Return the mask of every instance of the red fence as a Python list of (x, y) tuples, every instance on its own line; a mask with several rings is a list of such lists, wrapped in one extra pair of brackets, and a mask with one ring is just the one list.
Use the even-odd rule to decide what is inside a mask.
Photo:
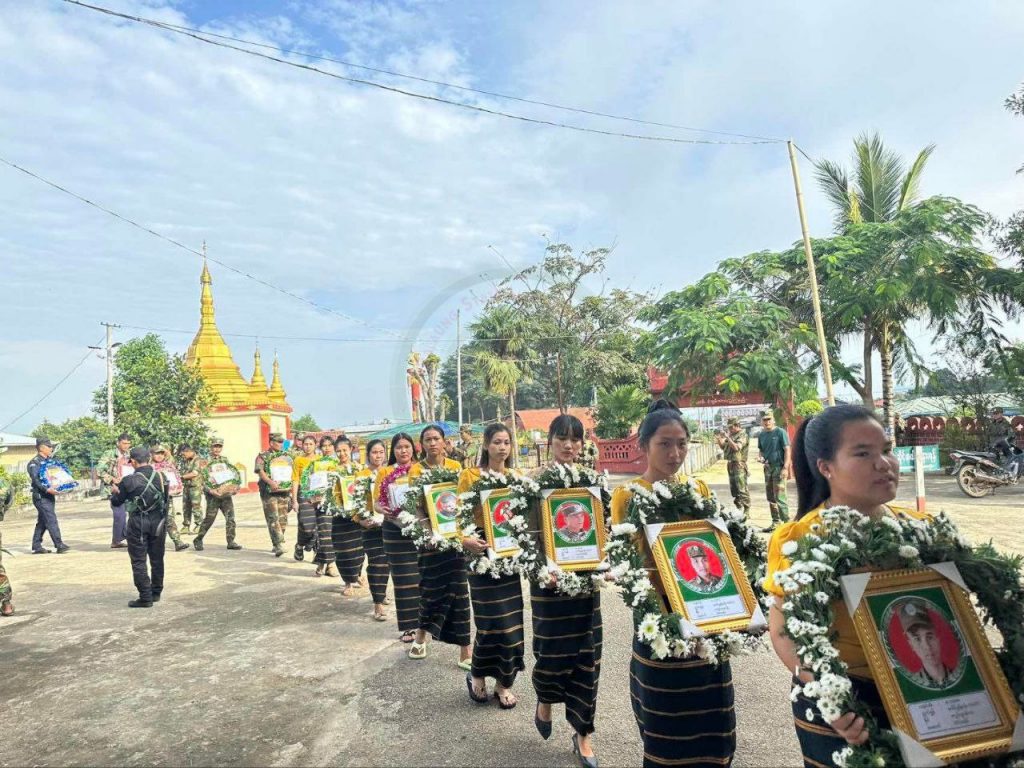
[(646, 469), (646, 462), (639, 448), (638, 439), (635, 435), (627, 439), (611, 440), (596, 440), (599, 457), (596, 468), (600, 471), (607, 471), (612, 474), (642, 474)]
[[(909, 446), (938, 444), (942, 442), (947, 425), (951, 423), (958, 424), (965, 434), (979, 436), (984, 434), (987, 420), (983, 419), (934, 416), (913, 416), (906, 419), (905, 426), (899, 440), (900, 444)], [(1009, 420), (1016, 433), (1018, 446), (1024, 447), (1024, 416), (1016, 416)]]

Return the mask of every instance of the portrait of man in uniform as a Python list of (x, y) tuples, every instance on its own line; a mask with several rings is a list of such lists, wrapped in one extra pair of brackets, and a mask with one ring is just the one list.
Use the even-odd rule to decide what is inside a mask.
[(677, 572), (688, 588), (694, 592), (702, 594), (709, 594), (717, 592), (724, 586), (720, 561), (714, 567), (711, 563), (708, 550), (698, 542), (685, 543), (677, 549), (675, 558)]
[(587, 509), (580, 503), (573, 501), (567, 501), (560, 505), (556, 510), (557, 532), (560, 538), (571, 543), (582, 543), (590, 536), (590, 522)]
[(906, 645), (896, 642), (890, 642), (890, 647), (903, 650), (893, 660), (911, 683), (930, 690), (941, 690), (955, 685), (959, 678), (959, 662), (962, 652), (956, 633), (951, 625), (922, 598), (908, 597), (894, 606), (896, 621), (890, 630), (902, 633)]
[(456, 517), (457, 501), (457, 493), (450, 491), (445, 491), (437, 497), (436, 504), (436, 510), (438, 517), (444, 519), (441, 521), (446, 522)]

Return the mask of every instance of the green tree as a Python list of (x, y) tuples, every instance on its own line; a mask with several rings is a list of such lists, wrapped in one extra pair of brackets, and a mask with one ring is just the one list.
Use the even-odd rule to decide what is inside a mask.
[(103, 453), (113, 447), (119, 432), (115, 427), (108, 426), (105, 421), (89, 416), (66, 420), (58, 425), (44, 421), (32, 433), (32, 437), (46, 437), (59, 444), (58, 457), (76, 474), (82, 474), (96, 467)]
[(668, 391), (676, 391), (684, 385), (691, 397), (722, 392), (760, 392), (785, 404), (797, 395), (815, 390), (816, 339), (810, 326), (796, 317), (789, 307), (775, 303), (733, 285), (727, 275), (713, 271), (693, 285), (667, 294), (653, 306), (641, 313), (640, 319), (652, 324), (652, 330), (644, 337), (643, 348), (655, 365), (669, 374)]
[(629, 383), (642, 384), (645, 366), (637, 351), (640, 329), (634, 324), (638, 314), (650, 302), (646, 295), (619, 288), (609, 288), (606, 279), (595, 293), (590, 284), (600, 279), (606, 267), (609, 249), (601, 248), (577, 253), (568, 244), (550, 244), (541, 262), (504, 280), (486, 308), (506, 307), (521, 317), (532, 358), (530, 365), (531, 377), (543, 385), (546, 399), (564, 411), (570, 404), (589, 404), (593, 387), (609, 387)]
[[(208, 413), (211, 397), (198, 371), (187, 363), (182, 355), (168, 354), (160, 338), (153, 333), (124, 343), (119, 349), (114, 362), (113, 399), (116, 431), (129, 433), (138, 444), (148, 445), (158, 441), (174, 445), (187, 442), (197, 445), (205, 443), (209, 431), (200, 418)], [(106, 415), (106, 387), (96, 390), (93, 396), (93, 413), (101, 417)]]
[(517, 445), (517, 430), (514, 416), (516, 412), (516, 391), (520, 382), (529, 379), (528, 368), (528, 351), (526, 337), (527, 327), (522, 316), (510, 307), (499, 305), (486, 310), (469, 328), (474, 338), (469, 349), (473, 364), (488, 390), (496, 396), (507, 398), (511, 420), (513, 446)]
[(629, 437), (645, 415), (648, 407), (649, 397), (646, 391), (634, 385), (622, 385), (610, 390), (599, 389), (595, 414), (597, 436), (603, 439), (623, 439)]
[(293, 432), (318, 432), (322, 430), (311, 414), (307, 412), (293, 421), (292, 426)]
[[(1004, 253), (1016, 260), (1019, 267), (1024, 267), (1024, 210), (1018, 210), (1004, 222), (995, 225), (994, 230), (995, 239), (998, 246)], [(1018, 89), (1005, 100), (1004, 104), (1007, 110), (1012, 114), (1019, 117), (1024, 117), (1024, 83)], [(1024, 173), (1024, 164), (1017, 169), (1018, 174)]]

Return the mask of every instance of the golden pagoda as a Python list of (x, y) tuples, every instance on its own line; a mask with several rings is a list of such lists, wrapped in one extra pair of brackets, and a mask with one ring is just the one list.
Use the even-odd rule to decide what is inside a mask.
[[(197, 369), (213, 397), (209, 413), (202, 418), (212, 434), (221, 437), (225, 442), (224, 453), (233, 461), (243, 477), (243, 492), (256, 489), (256, 477), (251, 473), (257, 454), (269, 448), (269, 433), (291, 434), (290, 416), (292, 410), (280, 380), (279, 365), (275, 355), (272, 385), (268, 386), (263, 374), (259, 347), (255, 348), (253, 374), (247, 382), (233, 358), (232, 353), (216, 325), (211, 276), (205, 258), (201, 275), (200, 327), (186, 353), (186, 361)], [(205, 257), (206, 247), (204, 242), (203, 251)]]
[(234, 361), (230, 349), (216, 326), (211, 276), (205, 258), (201, 275), (201, 308), (200, 327), (186, 353), (186, 362), (197, 367), (207, 387), (213, 395), (213, 406), (247, 405), (251, 402), (250, 384), (244, 379), (238, 366)]

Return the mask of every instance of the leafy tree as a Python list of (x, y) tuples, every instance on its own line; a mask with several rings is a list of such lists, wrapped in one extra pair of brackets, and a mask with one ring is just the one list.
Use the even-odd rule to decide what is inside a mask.
[(629, 437), (643, 418), (647, 410), (649, 397), (646, 391), (634, 385), (622, 385), (610, 390), (599, 389), (595, 414), (597, 436), (604, 439), (621, 439)]
[(0, 479), (10, 487), (14, 492), (14, 499), (12, 503), (13, 508), (29, 504), (31, 500), (28, 475), (23, 472), (11, 472), (6, 468), (0, 465)]
[(108, 426), (105, 421), (90, 416), (86, 416), (68, 420), (60, 424), (54, 424), (44, 421), (32, 433), (32, 437), (46, 437), (60, 444), (58, 457), (76, 474), (82, 474), (96, 467), (103, 453), (112, 448), (120, 431), (114, 427)]
[[(202, 444), (208, 439), (208, 430), (200, 418), (208, 413), (211, 398), (199, 372), (187, 363), (182, 355), (172, 355), (167, 352), (161, 339), (153, 333), (130, 341), (120, 347), (114, 362), (113, 399), (116, 431), (130, 433), (138, 444), (148, 445), (158, 441), (174, 445), (184, 442)], [(92, 408), (98, 417), (106, 414), (106, 387), (94, 391)]]
[[(499, 305), (489, 309), (469, 327), (474, 339), (470, 346), (474, 367), (490, 392), (497, 396), (508, 398), (509, 412), (513, 417), (516, 412), (516, 394), (519, 383), (530, 378), (528, 371), (529, 355), (526, 336), (527, 326), (522, 316), (510, 307)], [(517, 432), (515, 418), (511, 418), (513, 445), (517, 445)]]
[(819, 399), (808, 399), (797, 404), (796, 408), (796, 412), (799, 417), (804, 418), (820, 413), (824, 408)]
[(488, 310), (504, 307), (520, 316), (525, 328), (523, 334), (534, 357), (530, 364), (530, 376), (543, 385), (546, 399), (557, 404), (563, 412), (571, 403), (589, 403), (593, 386), (606, 387), (643, 381), (644, 363), (636, 353), (640, 330), (633, 324), (638, 314), (649, 302), (648, 296), (619, 288), (609, 288), (606, 280), (598, 293), (589, 292), (588, 284), (603, 273), (610, 250), (603, 248), (577, 253), (568, 244), (550, 244), (545, 257), (540, 263), (504, 280), (487, 306)]
[(311, 414), (307, 412), (292, 422), (292, 426), (293, 432), (318, 432), (322, 430)]
[(816, 337), (809, 324), (800, 321), (788, 307), (764, 299), (734, 286), (726, 275), (715, 271), (683, 290), (668, 293), (654, 305), (641, 313), (640, 319), (654, 326), (644, 338), (643, 348), (655, 365), (669, 374), (668, 390), (675, 391), (685, 384), (691, 397), (722, 392), (760, 392), (786, 403), (799, 392), (814, 391)]
[[(1002, 251), (1016, 260), (1019, 266), (1024, 267), (1024, 210), (1019, 210), (1013, 214), (1004, 222), (995, 225), (993, 233), (998, 246)], [(1007, 110), (1018, 117), (1024, 117), (1024, 83), (1003, 102)], [(1017, 174), (1024, 173), (1024, 164), (1017, 169)]]

